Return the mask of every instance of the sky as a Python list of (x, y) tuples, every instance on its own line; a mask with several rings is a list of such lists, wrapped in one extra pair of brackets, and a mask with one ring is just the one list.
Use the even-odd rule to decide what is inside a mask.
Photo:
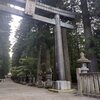
[(10, 42), (10, 50), (9, 54), (11, 58), (13, 53), (12, 50), (12, 49), (14, 45), (16, 42), (16, 38), (15, 37), (16, 31), (19, 27), (22, 19), (22, 17), (14, 15), (11, 15), (12, 19), (13, 20), (9, 23), (11, 31), (10, 32), (9, 40)]
[[(9, 40), (11, 45), (10, 46), (10, 51), (9, 54), (11, 58), (13, 53), (12, 50), (12, 49), (15, 43), (16, 43), (16, 39), (15, 36), (16, 32), (20, 25), (22, 18), (22, 17), (15, 15), (11, 15), (12, 19), (10, 23), (9, 23), (11, 31), (10, 32)], [(10, 7), (23, 11), (24, 11), (24, 8), (23, 8), (10, 4)]]

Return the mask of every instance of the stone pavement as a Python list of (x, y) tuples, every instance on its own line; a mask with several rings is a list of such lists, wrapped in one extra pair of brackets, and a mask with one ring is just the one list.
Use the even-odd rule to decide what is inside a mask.
[(96, 98), (83, 97), (81, 96), (76, 96), (75, 94), (63, 93), (54, 93), (49, 91), (45, 89), (33, 87), (28, 86), (24, 85), (17, 84), (13, 82), (10, 80), (6, 80), (5, 82), (1, 82), (0, 85), (0, 100), (100, 100)]

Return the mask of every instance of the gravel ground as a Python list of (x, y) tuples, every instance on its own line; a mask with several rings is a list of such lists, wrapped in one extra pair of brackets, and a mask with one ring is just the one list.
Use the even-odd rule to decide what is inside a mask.
[(1, 82), (0, 85), (0, 100), (100, 100), (100, 99), (87, 97), (79, 96), (74, 95), (76, 94), (62, 93), (54, 93), (49, 91), (45, 89), (33, 87), (31, 87), (24, 85), (17, 84), (8, 79), (6, 80), (4, 81), (6, 82)]

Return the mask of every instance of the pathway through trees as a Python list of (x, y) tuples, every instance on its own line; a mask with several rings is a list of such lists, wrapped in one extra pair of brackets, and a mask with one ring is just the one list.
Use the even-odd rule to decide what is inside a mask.
[(15, 83), (10, 80), (6, 79), (8, 80), (5, 80), (5, 82), (1, 82), (0, 85), (0, 100), (98, 100), (98, 99), (86, 97), (75, 96), (74, 94), (64, 93), (57, 93), (49, 92), (48, 90), (40, 88), (32, 87), (27, 86), (18, 84)]

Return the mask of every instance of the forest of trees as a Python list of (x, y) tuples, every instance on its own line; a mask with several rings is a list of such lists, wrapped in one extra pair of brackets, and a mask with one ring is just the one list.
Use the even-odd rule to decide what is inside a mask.
[[(90, 71), (100, 71), (100, 8), (100, 0), (38, 0), (38, 1), (66, 10), (70, 11), (75, 12), (77, 18), (73, 21), (75, 28), (73, 31), (67, 29), (64, 38), (65, 36), (67, 37), (63, 39), (68, 43), (69, 61), (71, 62), (69, 62), (71, 70), (71, 78), (73, 82), (76, 82), (76, 68), (81, 66), (77, 65), (77, 61), (80, 57), (80, 52), (84, 52), (86, 54), (87, 58), (91, 60), (92, 61), (90, 65), (89, 66)], [(32, 74), (36, 77), (37, 73), (37, 69), (40, 67), (43, 74), (49, 70), (51, 68), (53, 72), (53, 79), (55, 79), (55, 52), (55, 41), (54, 43), (55, 36), (54, 31), (54, 27), (45, 23), (30, 19), (24, 18), (23, 18), (19, 28), (17, 29), (16, 34), (17, 41), (14, 46), (13, 48), (12, 67), (11, 71), (13, 76), (20, 76)], [(0, 49), (0, 67), (0, 72), (6, 68), (7, 70), (9, 65), (8, 63), (9, 59), (8, 53), (9, 49), (9, 43), (8, 39), (9, 35), (9, 25), (8, 26), (9, 20), (9, 16), (8, 16), (3, 13), (1, 14), (0, 15), (0, 20), (2, 20), (4, 16), (8, 17), (6, 22), (4, 21), (5, 22), (0, 21), (0, 22), (3, 27), (4, 28), (0, 27), (3, 31), (5, 27), (8, 32), (4, 32), (4, 33), (0, 31), (0, 38), (2, 38), (0, 43), (1, 48)], [(45, 16), (49, 16), (51, 15), (47, 15)], [(6, 69), (5, 72), (6, 74)]]
[(10, 28), (9, 23), (11, 18), (10, 15), (3, 12), (0, 12), (0, 78), (4, 78), (4, 74), (5, 76), (8, 72), (9, 68), (9, 46), (10, 48), (9, 36)]

